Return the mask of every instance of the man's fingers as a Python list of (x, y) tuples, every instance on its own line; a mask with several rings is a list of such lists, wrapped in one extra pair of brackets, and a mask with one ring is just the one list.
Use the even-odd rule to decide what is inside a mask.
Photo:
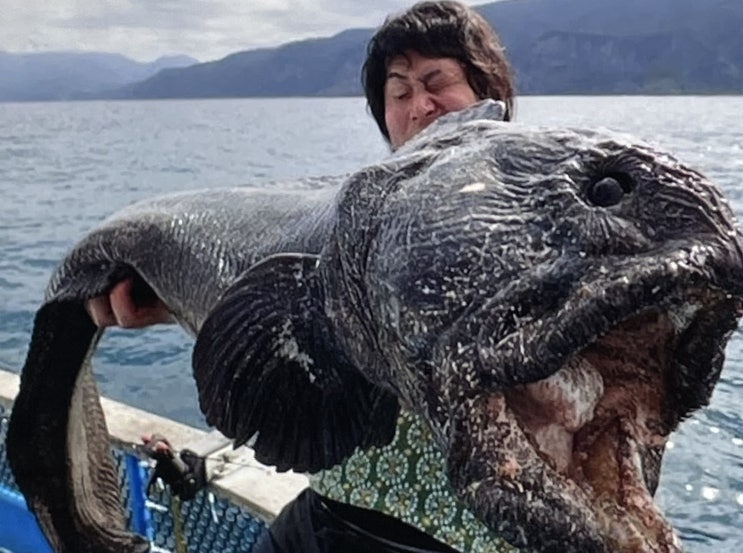
[(141, 326), (146, 326), (146, 324), (140, 324), (139, 310), (132, 297), (132, 287), (133, 283), (132, 279), (125, 279), (114, 286), (109, 294), (109, 300), (116, 320), (116, 324), (123, 328), (137, 328)]
[(130, 295), (132, 284), (131, 280), (127, 279), (116, 284), (109, 294), (96, 297), (91, 299), (86, 302), (86, 308), (94, 323), (101, 328), (112, 326), (130, 327), (133, 322), (137, 322), (136, 307), (133, 303)]
[(118, 325), (123, 328), (141, 328), (155, 324), (172, 322), (172, 317), (164, 303), (158, 299), (152, 305), (136, 305), (133, 293), (133, 279), (127, 279), (114, 286), (109, 295), (112, 310)]
[(93, 321), (98, 327), (117, 326), (124, 328), (141, 328), (160, 323), (170, 323), (174, 322), (173, 318), (166, 305), (158, 299), (153, 304), (137, 306), (133, 293), (133, 279), (125, 279), (115, 285), (107, 295), (99, 296), (86, 301), (86, 308)]
[(117, 325), (117, 321), (109, 300), (108, 296), (98, 296), (87, 301), (85, 307), (94, 323), (100, 328)]

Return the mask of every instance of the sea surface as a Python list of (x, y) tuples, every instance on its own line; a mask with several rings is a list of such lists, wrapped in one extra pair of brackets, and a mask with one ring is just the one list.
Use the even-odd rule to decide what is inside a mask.
[[(68, 249), (103, 217), (136, 200), (166, 192), (218, 186), (253, 185), (308, 176), (340, 174), (380, 160), (388, 153), (361, 98), (337, 99), (244, 99), (238, 100), (0, 104), (0, 367), (18, 371), (25, 357), (34, 313), (40, 304), (49, 274)], [(743, 342), (739, 331), (728, 346), (726, 366), (710, 405), (683, 424), (668, 446), (658, 498), (691, 553), (743, 553)], [(606, 127), (635, 134), (670, 150), (721, 185), (741, 220), (743, 211), (743, 97), (523, 97), (517, 104), (517, 120), (542, 125)], [(197, 407), (195, 387), (190, 374), (190, 340), (176, 327), (164, 327), (133, 331), (111, 330), (105, 335), (94, 361), (101, 392), (114, 399), (200, 427), (206, 426)]]

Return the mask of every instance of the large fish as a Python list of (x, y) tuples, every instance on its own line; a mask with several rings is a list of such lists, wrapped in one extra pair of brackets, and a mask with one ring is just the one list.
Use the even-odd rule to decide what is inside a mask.
[(47, 300), (39, 311), (8, 435), (8, 453), (18, 482), (51, 542), (58, 551), (141, 551), (147, 544), (124, 530), (100, 409), (84, 406), (98, 403), (87, 360), (98, 335), (82, 305), (122, 278), (133, 275), (144, 291), (162, 298), (183, 326), (198, 334), (193, 363), (200, 403), (208, 421), (238, 443), (252, 441), (258, 459), (285, 469), (315, 471), (339, 463), (355, 449), (388, 443), (394, 433), (398, 402), (427, 419), (446, 458), (451, 485), (479, 518), (513, 544), (538, 553), (679, 552), (681, 548), (670, 526), (653, 503), (665, 441), (682, 419), (707, 403), (722, 367), (724, 347), (740, 316), (743, 276), (742, 242), (731, 211), (714, 185), (667, 154), (623, 135), (597, 131), (532, 129), (488, 119), (487, 104), (441, 119), (383, 163), (352, 174), (339, 189), (277, 193), (248, 191), (210, 192), (148, 201), (114, 217), (78, 244), (52, 280)]

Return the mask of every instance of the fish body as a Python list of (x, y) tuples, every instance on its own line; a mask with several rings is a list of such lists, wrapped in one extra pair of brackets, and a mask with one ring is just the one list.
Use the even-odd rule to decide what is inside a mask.
[(98, 404), (88, 362), (99, 335), (83, 307), (85, 300), (104, 293), (122, 278), (132, 277), (164, 302), (184, 328), (197, 335), (193, 364), (201, 408), (209, 422), (238, 444), (251, 443), (259, 460), (283, 470), (315, 472), (342, 462), (356, 449), (390, 442), (401, 405), (426, 419), (447, 461), (447, 473), (455, 491), (476, 516), (514, 545), (538, 553), (675, 553), (682, 550), (671, 527), (652, 501), (667, 437), (687, 415), (707, 403), (722, 368), (725, 344), (738, 322), (743, 291), (741, 237), (730, 209), (713, 183), (666, 153), (619, 133), (581, 129), (536, 129), (497, 121), (498, 104), (485, 103), (437, 121), (385, 161), (359, 171), (320, 190), (273, 193), (208, 191), (146, 201), (115, 215), (76, 246), (52, 278), (45, 304), (39, 309), (8, 436), (8, 454), (18, 483), (57, 551), (141, 551), (144, 542), (123, 530), (101, 410), (82, 406)]

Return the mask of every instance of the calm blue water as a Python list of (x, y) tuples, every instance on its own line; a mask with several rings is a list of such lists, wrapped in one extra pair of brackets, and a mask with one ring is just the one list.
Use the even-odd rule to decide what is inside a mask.
[[(105, 216), (130, 202), (160, 193), (211, 186), (232, 186), (305, 176), (342, 173), (380, 159), (387, 152), (361, 99), (301, 99), (70, 103), (56, 104), (0, 104), (0, 366), (18, 371), (25, 356), (32, 321), (51, 270), (75, 241)], [(709, 407), (684, 424), (667, 452), (658, 499), (692, 552), (741, 553), (743, 547), (743, 346), (739, 332), (728, 348), (728, 363)], [(631, 132), (668, 148), (718, 182), (743, 220), (743, 97), (532, 97), (519, 100), (518, 120), (549, 125), (602, 126)], [(203, 428), (190, 371), (190, 342), (178, 329), (162, 327), (138, 331), (109, 331), (96, 356), (97, 377), (104, 394), (122, 401)]]

